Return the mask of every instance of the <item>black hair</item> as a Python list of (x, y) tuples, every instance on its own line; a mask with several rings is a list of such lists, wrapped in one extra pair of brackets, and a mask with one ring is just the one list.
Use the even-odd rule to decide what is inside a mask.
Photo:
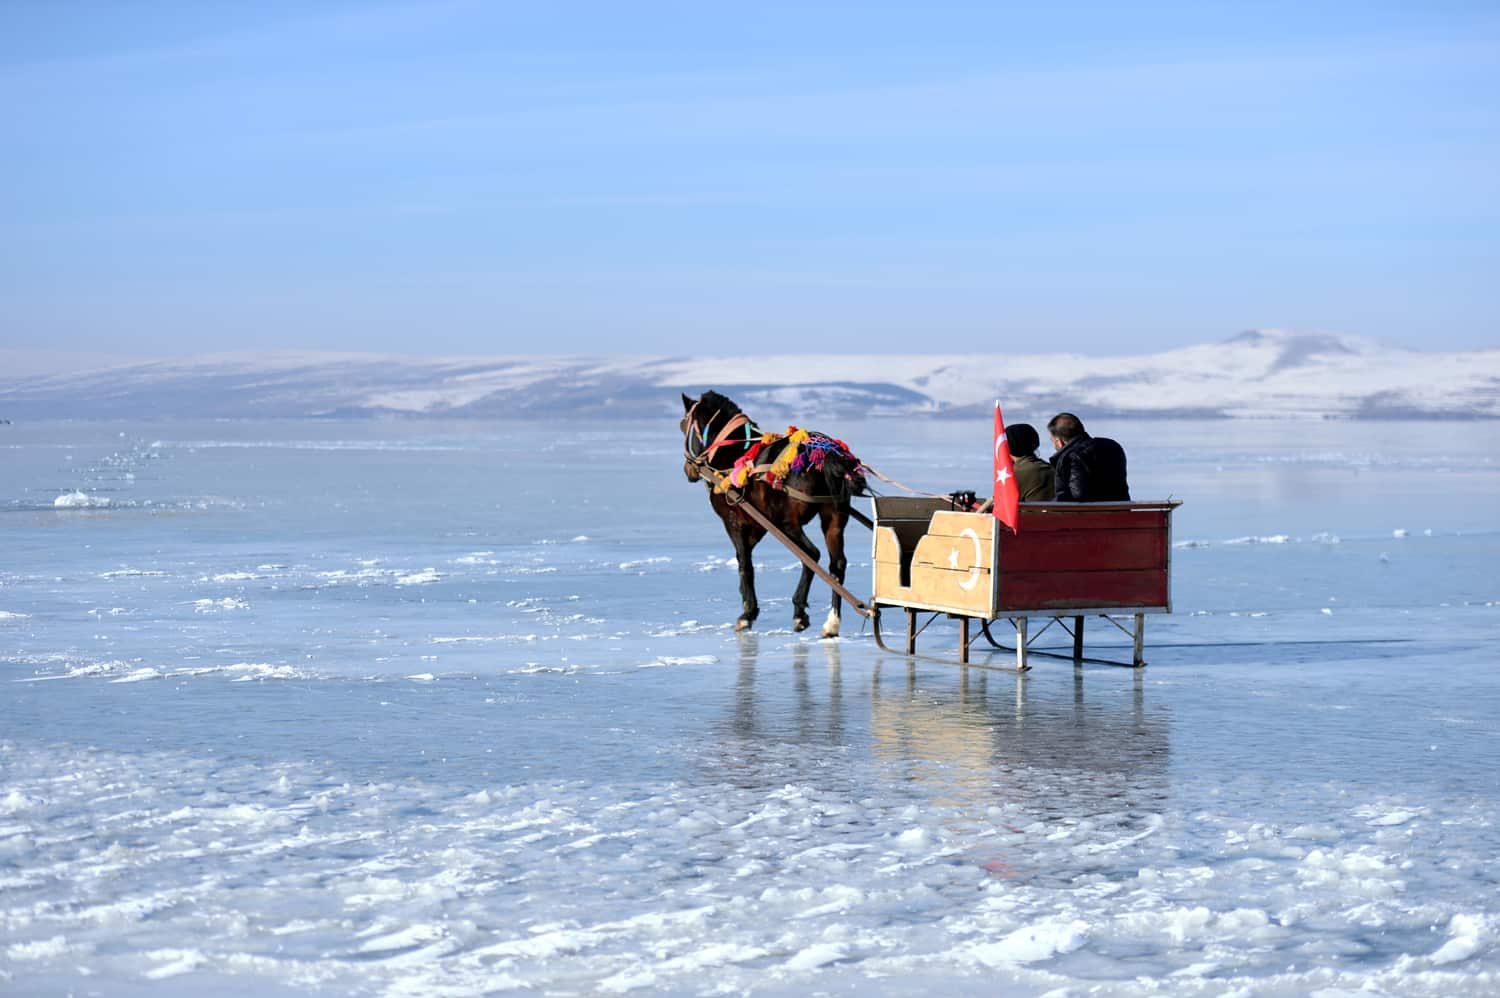
[(1086, 434), (1082, 421), (1074, 414), (1063, 412), (1056, 415), (1048, 422), (1047, 427), (1049, 434), (1056, 438), (1067, 442)]
[(1004, 431), (1013, 457), (1034, 455), (1040, 445), (1040, 438), (1034, 427), (1027, 423), (1016, 423), (1005, 427)]

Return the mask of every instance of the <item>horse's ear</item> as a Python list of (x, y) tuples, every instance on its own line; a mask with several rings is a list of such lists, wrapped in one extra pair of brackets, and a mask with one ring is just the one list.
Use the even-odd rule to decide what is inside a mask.
[(685, 412), (691, 409), (694, 402), (694, 400), (690, 399), (684, 392), (681, 396)]

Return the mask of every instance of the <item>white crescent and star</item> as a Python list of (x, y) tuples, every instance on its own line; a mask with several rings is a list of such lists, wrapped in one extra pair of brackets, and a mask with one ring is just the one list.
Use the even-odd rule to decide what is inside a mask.
[[(973, 564), (966, 579), (958, 583), (961, 589), (970, 590), (977, 584), (980, 576), (980, 562), (982, 551), (980, 539), (974, 529), (966, 528), (961, 532), (960, 537), (966, 537), (972, 540), (974, 547)], [(951, 549), (947, 560), (950, 569), (957, 569), (959, 558), (959, 550), (955, 547)]]

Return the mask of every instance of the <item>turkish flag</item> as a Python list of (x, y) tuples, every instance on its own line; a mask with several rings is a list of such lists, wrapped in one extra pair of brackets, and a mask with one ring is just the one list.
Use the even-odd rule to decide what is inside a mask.
[(1019, 489), (1015, 479), (1013, 459), (1006, 435), (1000, 404), (997, 399), (995, 406), (993, 435), (994, 439), (993, 453), (994, 487), (992, 514), (1013, 531), (1018, 533), (1019, 515)]

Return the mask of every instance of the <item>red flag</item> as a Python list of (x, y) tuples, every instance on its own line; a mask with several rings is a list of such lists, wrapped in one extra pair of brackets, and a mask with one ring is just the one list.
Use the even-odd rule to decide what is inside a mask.
[(997, 399), (995, 406), (993, 438), (994, 472), (994, 489), (992, 513), (1013, 532), (1018, 532), (1019, 518), (1019, 490), (1015, 478), (1013, 459), (1005, 432), (1000, 404)]

